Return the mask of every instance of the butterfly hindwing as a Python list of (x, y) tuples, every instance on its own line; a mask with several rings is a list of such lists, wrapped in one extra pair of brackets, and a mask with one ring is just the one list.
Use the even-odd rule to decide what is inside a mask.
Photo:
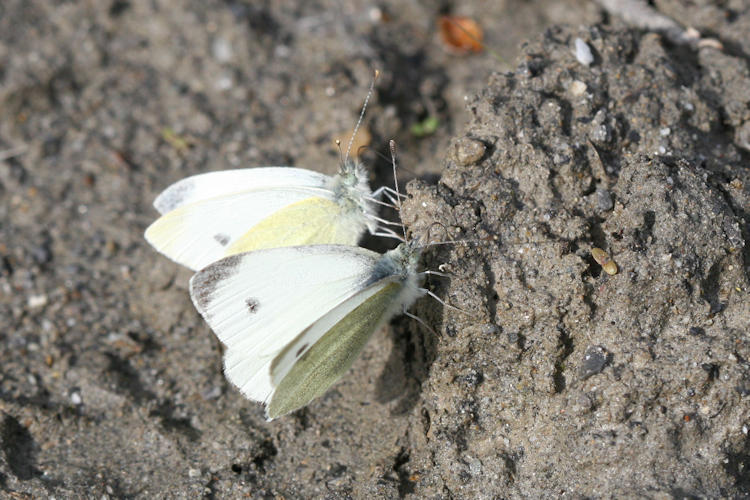
[(255, 225), (227, 248), (226, 253), (229, 255), (267, 248), (315, 244), (332, 244), (355, 245), (364, 226), (352, 218), (347, 218), (340, 205), (330, 199), (319, 197), (309, 197), (282, 208)]
[(300, 408), (326, 392), (331, 385), (349, 370), (371, 336), (390, 316), (391, 310), (403, 288), (403, 284), (390, 280), (383, 280), (361, 291), (331, 311), (303, 332), (278, 355), (271, 364), (271, 377), (275, 388), (266, 408), (267, 417), (272, 419)]

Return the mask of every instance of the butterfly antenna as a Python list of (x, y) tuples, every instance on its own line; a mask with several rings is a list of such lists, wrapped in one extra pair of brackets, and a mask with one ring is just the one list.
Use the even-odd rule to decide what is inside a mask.
[(343, 169), (344, 162), (343, 153), (341, 147), (341, 142), (338, 138), (337, 140), (336, 138), (335, 143), (339, 151), (339, 157), (340, 163)]
[(431, 327), (421, 318), (405, 310), (402, 310), (403, 314), (408, 317), (415, 320), (428, 330), (431, 333), (435, 336), (439, 336), (437, 332)]
[[(396, 156), (396, 144), (394, 140), (390, 140), (389, 144), (393, 169), (394, 183), (395, 187), (396, 199), (397, 210), (401, 213), (401, 195), (399, 191), (398, 181), (397, 177)], [(405, 226), (401, 223), (404, 240), (406, 242), (406, 233)]]
[(438, 271), (426, 270), (419, 273), (418, 272), (419, 275), (432, 276), (436, 276), (444, 278), (450, 278), (454, 277), (454, 275), (447, 273)]
[(442, 305), (443, 307), (455, 310), (465, 314), (469, 316), (473, 315), (469, 312), (464, 310), (456, 306), (452, 305), (448, 303), (443, 300), (430, 290), (425, 289), (427, 295), (428, 295)]
[[(435, 221), (427, 228), (427, 243), (420, 245), (421, 249), (432, 247), (430, 246), (449, 245), (454, 245), (462, 243), (479, 243), (477, 242), (487, 241), (483, 239), (471, 238), (455, 239), (450, 233), (447, 226), (439, 221)], [(443, 240), (434, 242), (430, 241), (430, 231), (434, 226), (438, 226), (442, 227), (446, 234), (448, 239), (448, 241)]]
[(379, 76), (379, 70), (375, 70), (374, 76), (371, 82), (368, 92), (361, 110), (360, 115), (353, 132), (348, 143), (343, 163), (346, 164), (349, 158), (350, 154), (355, 138), (363, 120), (367, 106), (372, 95), (374, 90), (374, 86), (376, 81)]

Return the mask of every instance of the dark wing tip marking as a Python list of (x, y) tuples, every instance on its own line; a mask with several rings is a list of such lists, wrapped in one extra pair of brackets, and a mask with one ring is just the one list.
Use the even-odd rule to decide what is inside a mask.
[(250, 297), (245, 300), (245, 303), (250, 314), (254, 314), (257, 313), (258, 307), (259, 309), (260, 304), (257, 299)]
[(154, 202), (154, 205), (160, 213), (165, 213), (174, 209), (181, 205), (186, 198), (188, 198), (195, 187), (195, 181), (189, 177), (175, 183), (169, 187), (158, 196)]
[(241, 255), (237, 254), (225, 258), (208, 266), (194, 275), (190, 282), (190, 288), (191, 296), (195, 305), (202, 314), (206, 312), (212, 300), (215, 291), (220, 282), (228, 278), (233, 274), (235, 269), (240, 264)]

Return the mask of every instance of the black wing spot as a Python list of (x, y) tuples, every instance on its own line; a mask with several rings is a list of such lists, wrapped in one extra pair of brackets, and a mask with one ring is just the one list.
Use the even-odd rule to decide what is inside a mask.
[(230, 239), (228, 235), (220, 233), (214, 234), (214, 238), (220, 245), (225, 246), (229, 243)]
[(298, 350), (296, 354), (296, 357), (299, 358), (309, 345), (310, 344), (305, 343), (305, 344), (301, 346)]
[(260, 304), (259, 303), (256, 299), (252, 298), (247, 298), (245, 302), (248, 310), (251, 314), (255, 314)]

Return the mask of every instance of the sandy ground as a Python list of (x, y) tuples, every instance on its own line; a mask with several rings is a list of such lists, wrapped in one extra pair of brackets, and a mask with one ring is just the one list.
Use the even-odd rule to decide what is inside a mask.
[[(657, 10), (721, 44), (676, 45), (657, 33), (635, 31), (591, 2), (468, 2), (438, 6), (412, 2), (51, 2), (11, 0), (0, 3), (0, 491), (7, 497), (424, 498), (619, 497), (740, 497), (750, 495), (750, 301), (748, 297), (748, 207), (750, 203), (750, 7), (747, 2), (653, 1)], [(306, 408), (267, 424), (260, 406), (244, 399), (221, 375), (222, 347), (195, 311), (186, 292), (191, 273), (154, 252), (141, 236), (156, 214), (150, 203), (161, 190), (182, 177), (210, 170), (266, 165), (292, 165), (333, 173), (339, 164), (335, 138), (348, 138), (375, 67), (382, 71), (365, 122), (371, 145), (363, 154), (375, 185), (392, 184), (387, 143), (398, 142), (401, 180), (412, 195), (401, 217), (415, 236), (439, 222), (455, 237), (481, 241), (431, 249), (423, 257), (424, 267), (449, 271), (451, 278), (430, 280), (429, 287), (464, 314), (423, 299), (413, 308), (436, 332), (403, 317), (376, 334), (347, 377)], [(436, 18), (445, 11), (472, 17), (483, 26), (488, 52), (461, 56), (446, 51), (436, 32)], [(619, 271), (609, 276), (590, 255), (594, 247), (606, 249)], [(594, 56), (589, 66), (575, 56), (575, 38), (583, 40)], [(424, 137), (413, 130), (427, 118), (436, 118), (437, 130)], [(371, 237), (364, 244), (381, 251), (389, 244)]]

